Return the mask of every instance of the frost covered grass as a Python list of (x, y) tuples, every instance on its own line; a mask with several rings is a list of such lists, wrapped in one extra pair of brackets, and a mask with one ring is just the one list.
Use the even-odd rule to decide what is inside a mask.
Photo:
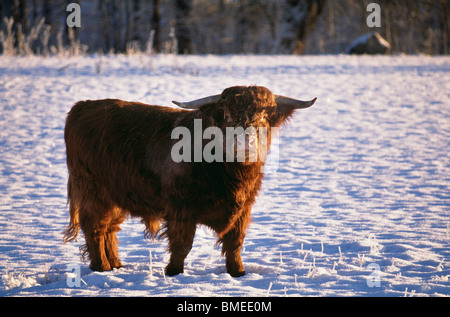
[[(370, 57), (361, 56), (185, 56), (155, 55), (150, 59), (142, 55), (128, 56), (80, 56), (68, 59), (57, 57), (0, 57), (0, 296), (361, 296), (450, 296), (450, 154), (450, 58), (421, 56)], [(62, 233), (68, 222), (66, 190), (67, 175), (63, 134), (65, 115), (76, 101), (85, 99), (114, 98), (171, 106), (171, 100), (187, 100), (219, 93), (227, 86), (240, 85), (264, 85), (276, 93), (307, 100), (317, 96), (319, 100), (312, 108), (299, 112), (280, 133), (278, 154), (266, 175), (262, 190), (252, 212), (253, 222), (248, 230), (242, 255), (247, 274), (237, 280), (225, 273), (225, 264), (211, 231), (203, 227), (198, 228), (193, 248), (186, 261), (185, 273), (174, 277), (165, 276), (163, 270), (168, 261), (166, 241), (150, 241), (143, 238), (143, 228), (138, 219), (129, 219), (121, 226), (119, 251), (125, 267), (111, 272), (93, 272), (80, 259), (79, 246), (84, 243), (82, 236), (75, 242), (62, 245)], [(79, 286), (69, 283), (77, 273), (81, 279)], [(80, 268), (75, 274), (70, 268)]]

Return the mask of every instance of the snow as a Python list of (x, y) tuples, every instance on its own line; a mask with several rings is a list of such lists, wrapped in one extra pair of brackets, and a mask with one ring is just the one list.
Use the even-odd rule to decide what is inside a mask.
[[(92, 56), (66, 58), (54, 57), (0, 57), (0, 296), (450, 296), (450, 255), (450, 58), (422, 56), (152, 56)], [(66, 187), (67, 177), (63, 131), (66, 113), (76, 101), (85, 99), (114, 98), (171, 106), (171, 100), (187, 100), (219, 93), (227, 86), (253, 84), (266, 86), (275, 93), (307, 100), (317, 96), (318, 100), (313, 107), (300, 111), (280, 133), (278, 154), (265, 178), (263, 188), (252, 212), (253, 222), (248, 230), (242, 255), (247, 274), (239, 279), (225, 274), (225, 264), (212, 232), (206, 227), (198, 227), (193, 248), (186, 261), (185, 273), (174, 277), (163, 276), (163, 268), (168, 263), (167, 240), (144, 240), (143, 228), (138, 219), (128, 219), (122, 226), (119, 249), (124, 268), (108, 272), (93, 272), (80, 259), (79, 246), (84, 243), (82, 237), (75, 242), (62, 245), (63, 231), (68, 222)]]

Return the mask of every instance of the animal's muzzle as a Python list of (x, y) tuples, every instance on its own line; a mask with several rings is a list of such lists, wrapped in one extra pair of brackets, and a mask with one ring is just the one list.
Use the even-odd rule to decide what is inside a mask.
[(256, 162), (258, 158), (258, 135), (256, 131), (251, 133), (244, 133), (234, 136), (233, 142), (234, 156), (237, 160), (239, 162), (243, 161)]

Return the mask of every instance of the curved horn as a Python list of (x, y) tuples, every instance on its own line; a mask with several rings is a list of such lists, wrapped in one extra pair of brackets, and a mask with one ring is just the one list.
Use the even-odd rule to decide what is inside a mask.
[(188, 102), (184, 102), (172, 101), (173, 103), (182, 108), (189, 109), (198, 109), (203, 106), (209, 104), (213, 103), (217, 103), (220, 99), (221, 95), (212, 95), (214, 96), (210, 96), (195, 100)]
[(294, 109), (300, 109), (307, 108), (313, 105), (317, 99), (317, 97), (313, 99), (310, 101), (303, 101), (283, 96), (277, 95), (275, 95), (275, 100), (278, 106), (285, 106), (290, 107)]

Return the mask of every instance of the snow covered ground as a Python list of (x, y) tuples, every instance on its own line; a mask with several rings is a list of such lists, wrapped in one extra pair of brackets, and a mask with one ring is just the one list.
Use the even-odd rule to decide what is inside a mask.
[[(15, 57), (0, 57), (0, 296), (337, 296), (450, 296), (450, 58), (422, 56), (369, 57), (365, 56), (156, 56), (90, 56), (69, 58)], [(75, 102), (82, 99), (117, 98), (170, 106), (172, 100), (187, 100), (221, 92), (226, 86), (252, 84), (267, 86), (275, 93), (307, 100), (317, 96), (318, 100), (312, 108), (299, 111), (289, 125), (281, 131), (278, 163), (266, 176), (263, 189), (253, 209), (253, 222), (248, 231), (242, 255), (247, 274), (237, 279), (225, 274), (225, 264), (212, 232), (203, 226), (198, 229), (193, 248), (186, 261), (185, 273), (174, 277), (164, 277), (162, 269), (167, 264), (166, 241), (150, 241), (143, 238), (143, 228), (138, 219), (127, 219), (119, 235), (121, 258), (126, 267), (109, 272), (93, 272), (80, 259), (79, 248), (84, 239), (62, 245), (62, 232), (67, 224), (65, 148), (63, 134), (66, 113)]]

